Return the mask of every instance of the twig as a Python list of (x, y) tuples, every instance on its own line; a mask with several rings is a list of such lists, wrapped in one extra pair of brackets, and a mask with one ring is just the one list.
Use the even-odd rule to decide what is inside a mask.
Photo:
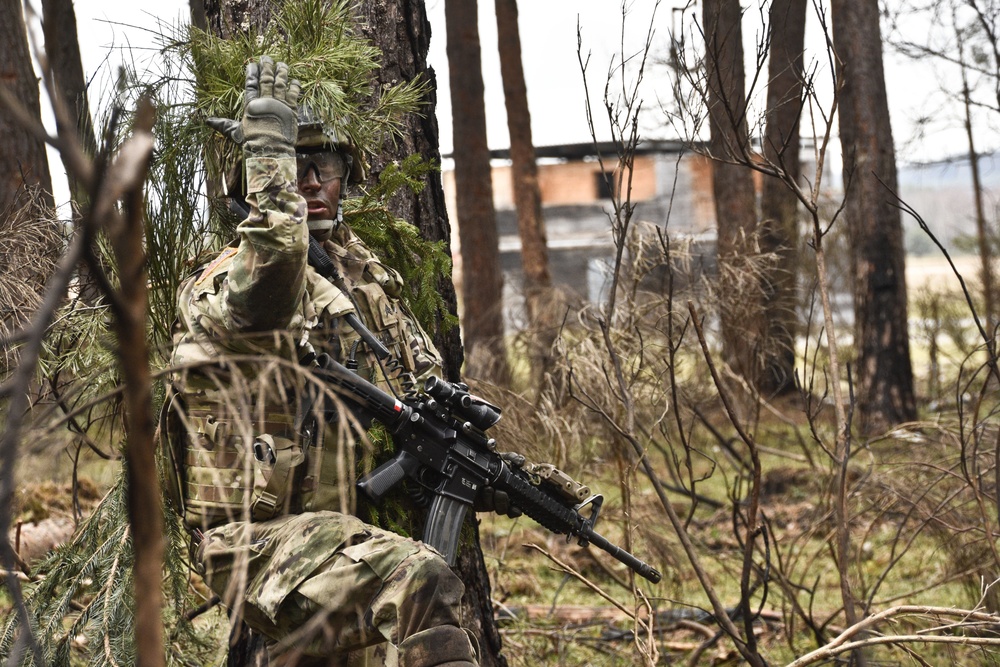
[(750, 597), (752, 592), (749, 581), (750, 573), (752, 569), (755, 538), (760, 532), (761, 528), (758, 524), (758, 517), (761, 482), (761, 464), (755, 440), (743, 427), (729, 399), (729, 394), (718, 375), (702, 329), (698, 313), (693, 303), (689, 300), (688, 308), (703, 354), (719, 396), (722, 401), (729, 420), (748, 449), (751, 457), (751, 479), (752, 487), (749, 494), (749, 503), (746, 522), (747, 538), (744, 547), (744, 554), (741, 578), (741, 606), (748, 651), (756, 653), (756, 645), (752, 627), (754, 616), (750, 609)]
[(920, 643), (926, 642), (976, 646), (1000, 646), (1000, 638), (932, 635), (927, 634), (870, 636), (857, 641), (851, 640), (858, 636), (863, 636), (884, 621), (904, 616), (914, 615), (925, 616), (949, 616), (961, 619), (961, 625), (973, 620), (978, 622), (995, 624), (1000, 622), (1000, 616), (975, 610), (966, 610), (957, 608), (911, 605), (900, 605), (882, 611), (867, 617), (844, 631), (825, 645), (789, 663), (786, 667), (800, 667), (829, 659), (837, 655), (863, 647), (883, 644)]
[(594, 583), (578, 572), (573, 568), (560, 560), (550, 552), (537, 545), (531, 543), (523, 545), (527, 548), (533, 549), (539, 552), (556, 564), (565, 572), (578, 580), (617, 608), (631, 619), (635, 620), (636, 616), (634, 612), (629, 610)]

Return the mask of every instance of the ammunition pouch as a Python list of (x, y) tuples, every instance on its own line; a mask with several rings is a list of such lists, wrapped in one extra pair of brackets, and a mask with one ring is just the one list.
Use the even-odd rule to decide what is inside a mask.
[(214, 400), (200, 392), (182, 399), (174, 393), (165, 404), (161, 419), (166, 442), (161, 445), (168, 454), (169, 466), (165, 466), (167, 494), (189, 526), (205, 529), (224, 523), (249, 519), (261, 521), (301, 510), (300, 488), (306, 463), (305, 446), (294, 431), (294, 412), (268, 409), (258, 412), (253, 419), (226, 414), (227, 403), (221, 396)]
[[(390, 351), (389, 363), (385, 367), (390, 379), (395, 380), (402, 373), (412, 377), (401, 381), (404, 391), (408, 389), (407, 382), (437, 371), (439, 355), (425, 334), (416, 323), (416, 319), (400, 300), (386, 293), (382, 286), (376, 282), (355, 284), (352, 293), (361, 318), (372, 332)], [(350, 358), (353, 350), (362, 344), (359, 335), (345, 322), (339, 326), (337, 334), (344, 359)], [(358, 374), (385, 389), (386, 385), (381, 375), (373, 371), (378, 365), (369, 351), (358, 362)]]

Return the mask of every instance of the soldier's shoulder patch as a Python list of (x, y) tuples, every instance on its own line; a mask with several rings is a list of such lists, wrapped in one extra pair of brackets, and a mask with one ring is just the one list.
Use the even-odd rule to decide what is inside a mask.
[(231, 257), (236, 254), (238, 248), (232, 247), (227, 247), (202, 271), (195, 283), (196, 286), (200, 285), (228, 262)]

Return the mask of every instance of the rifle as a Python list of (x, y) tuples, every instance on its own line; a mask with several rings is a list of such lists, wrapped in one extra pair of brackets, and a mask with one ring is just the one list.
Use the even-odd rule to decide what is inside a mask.
[[(660, 572), (609, 541), (594, 530), (604, 499), (552, 466), (525, 466), (523, 457), (498, 454), (495, 441), (484, 432), (499, 420), (501, 409), (470, 393), (464, 384), (451, 383), (432, 376), (426, 380), (423, 395), (401, 400), (373, 385), (324, 353), (316, 359), (319, 375), (342, 394), (364, 421), (375, 419), (385, 426), (393, 437), (397, 455), (357, 481), (357, 488), (375, 503), (407, 477), (433, 492), (423, 540), (444, 555), (449, 565), (454, 565), (461, 528), (467, 511), (485, 485), (507, 494), (514, 506), (552, 532), (567, 535), (567, 541), (576, 536), (579, 546), (595, 545), (655, 584), (661, 580)], [(589, 506), (589, 517), (582, 513)]]
[[(479, 491), (486, 485), (507, 494), (514, 506), (555, 534), (566, 534), (568, 540), (576, 537), (580, 546), (595, 545), (655, 584), (663, 577), (656, 569), (615, 545), (594, 530), (604, 499), (550, 465), (525, 468), (523, 457), (505, 457), (496, 451), (496, 442), (484, 433), (500, 419), (501, 409), (469, 393), (467, 386), (431, 377), (425, 382), (425, 395), (404, 402), (376, 387), (324, 353), (315, 359), (319, 374), (352, 404), (362, 421), (377, 420), (391, 432), (398, 454), (358, 481), (357, 488), (375, 503), (407, 476), (433, 492), (422, 541), (441, 552), (450, 566), (454, 566), (462, 524)], [(350, 298), (351, 292), (318, 241), (309, 236), (308, 263)], [(353, 312), (344, 317), (381, 361), (389, 357), (389, 351)], [(229, 206), (245, 218), (250, 211), (234, 198)], [(589, 505), (590, 516), (580, 514)]]

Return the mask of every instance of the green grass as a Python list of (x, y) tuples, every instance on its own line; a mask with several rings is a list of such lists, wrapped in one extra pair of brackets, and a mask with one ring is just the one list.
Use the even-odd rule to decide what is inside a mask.
[[(524, 544), (538, 544), (594, 581), (628, 609), (634, 608), (637, 600), (605, 570), (623, 579), (624, 569), (595, 548), (588, 553), (551, 536), (528, 520), (487, 517), (481, 519), (482, 544), (494, 584), (494, 595), (506, 607), (520, 613), (504, 626), (508, 658), (515, 664), (637, 664), (638, 656), (622, 633), (632, 628), (622, 613), (613, 622), (601, 615), (612, 605)], [(902, 503), (908, 486), (940, 484), (938, 472), (929, 473), (927, 465), (954, 454), (947, 434), (937, 433), (939, 439), (918, 444), (906, 440), (878, 442), (860, 453), (851, 471), (853, 524), (850, 575), (857, 595), (870, 600), (872, 612), (901, 604), (972, 608), (978, 601), (976, 573), (955, 571), (955, 554), (966, 541), (908, 514)], [(836, 566), (831, 554), (834, 523), (830, 491), (834, 469), (827, 456), (806, 437), (816, 469), (802, 461), (800, 439), (788, 423), (764, 420), (757, 432), (758, 438), (780, 453), (761, 455), (765, 493), (760, 510), (769, 519), (772, 580), (762, 609), (768, 613), (759, 628), (761, 652), (772, 664), (784, 663), (816, 647), (816, 638), (792, 612), (793, 599), (825, 628), (827, 639), (843, 628), (842, 598)], [(696, 445), (718, 459), (714, 470), (705, 458), (697, 459), (695, 475), (706, 477), (698, 486), (698, 493), (727, 504), (716, 510), (702, 503), (688, 524), (699, 561), (725, 607), (734, 607), (739, 599), (743, 549), (734, 532), (729, 498), (734, 477), (711, 438)], [(666, 576), (657, 587), (636, 580), (656, 610), (676, 613), (710, 608), (708, 600), (647, 482), (640, 480), (632, 494), (636, 555), (650, 559)], [(593, 474), (586, 482), (607, 495), (607, 511), (598, 530), (614, 541), (622, 543), (621, 502), (616, 466), (585, 466)], [(706, 638), (684, 627), (664, 623), (658, 641), (664, 655), (673, 649), (679, 661)], [(969, 655), (943, 645), (925, 644), (914, 649), (932, 664), (967, 660)], [(871, 650), (872, 663), (904, 664), (907, 659), (902, 650), (886, 647)], [(592, 621), (560, 619), (559, 609), (592, 609)], [(679, 515), (686, 517), (690, 502), (678, 493), (669, 494)], [(666, 540), (671, 558), (659, 560), (653, 543)], [(967, 504), (951, 509), (969, 523), (976, 521)], [(728, 651), (708, 653), (724, 662), (731, 658), (731, 643), (723, 642)], [(783, 589), (778, 583), (779, 574), (787, 576), (791, 585)], [(882, 630), (900, 632), (908, 624), (898, 623)], [(702, 624), (712, 632), (718, 627), (707, 620)], [(756, 562), (764, 564), (763, 551), (757, 551)], [(975, 658), (989, 664), (989, 655)], [(754, 604), (762, 602), (759, 590)], [(988, 519), (995, 524), (992, 508)]]

